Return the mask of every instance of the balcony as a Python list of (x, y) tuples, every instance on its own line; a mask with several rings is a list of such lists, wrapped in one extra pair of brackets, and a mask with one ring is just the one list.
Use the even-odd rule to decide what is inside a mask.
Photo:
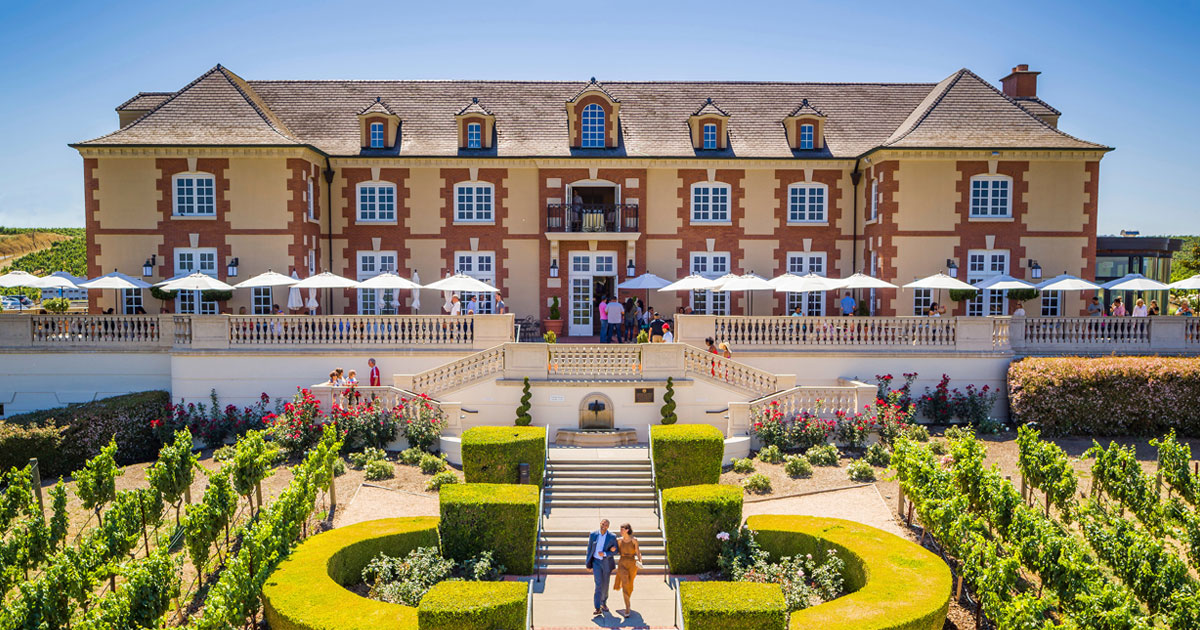
[(551, 203), (547, 205), (546, 222), (546, 233), (638, 233), (640, 226), (639, 206), (635, 204), (594, 203), (570, 204)]

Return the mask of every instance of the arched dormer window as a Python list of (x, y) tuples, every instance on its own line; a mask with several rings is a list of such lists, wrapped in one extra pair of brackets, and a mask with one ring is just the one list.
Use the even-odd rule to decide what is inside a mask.
[(369, 141), (369, 147), (375, 149), (384, 148), (385, 144), (385, 126), (383, 122), (370, 122)]
[(581, 147), (586, 148), (604, 148), (606, 144), (605, 112), (598, 104), (592, 103), (584, 107), (581, 114)]
[(793, 150), (801, 150), (805, 151), (825, 149), (825, 142), (824, 133), (826, 116), (805, 98), (783, 121), (789, 142)]
[(688, 119), (693, 147), (698, 150), (722, 150), (727, 149), (727, 131), (730, 115), (709, 98)]
[(703, 127), (703, 131), (702, 148), (708, 150), (717, 149), (717, 123), (706, 123)]
[(470, 103), (455, 115), (458, 132), (458, 145), (459, 149), (475, 150), (492, 148), (495, 119), (494, 115), (480, 103), (479, 98), (473, 98)]
[(482, 127), (481, 123), (475, 122), (467, 124), (467, 148), (472, 149), (478, 149), (482, 147)]
[(400, 118), (379, 96), (358, 114), (361, 138), (361, 148), (371, 150), (387, 149), (400, 146)]
[(182, 173), (174, 176), (173, 189), (173, 214), (177, 216), (215, 216), (215, 177), (208, 173)]

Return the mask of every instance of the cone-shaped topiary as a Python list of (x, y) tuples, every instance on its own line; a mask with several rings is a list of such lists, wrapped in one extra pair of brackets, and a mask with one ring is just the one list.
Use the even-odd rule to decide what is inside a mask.
[(516, 411), (516, 417), (515, 424), (518, 426), (530, 426), (532, 419), (529, 413), (531, 406), (530, 401), (532, 397), (530, 389), (529, 377), (525, 377), (523, 381), (523, 392), (520, 399), (520, 404)]
[(664, 403), (661, 408), (661, 412), (662, 418), (661, 423), (665, 425), (673, 424), (679, 419), (675, 413), (676, 406), (674, 399), (673, 377), (668, 377), (663, 398)]

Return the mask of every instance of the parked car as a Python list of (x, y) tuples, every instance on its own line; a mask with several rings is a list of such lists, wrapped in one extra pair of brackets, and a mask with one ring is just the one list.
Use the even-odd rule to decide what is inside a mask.
[(19, 301), (22, 308), (26, 309), (30, 309), (35, 307), (35, 303), (31, 299), (24, 295), (20, 294), (16, 294), (9, 297), (14, 298)]
[(0, 296), (0, 306), (5, 310), (20, 310), (24, 307), (17, 298), (13, 296)]

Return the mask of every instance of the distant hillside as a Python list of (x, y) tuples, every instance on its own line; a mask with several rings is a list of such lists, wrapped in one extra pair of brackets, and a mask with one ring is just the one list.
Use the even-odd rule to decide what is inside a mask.
[(81, 228), (0, 228), (0, 269), (28, 271), (37, 275), (44, 275), (57, 271), (65, 271), (77, 276), (87, 275), (85, 230)]
[(1184, 279), (1200, 273), (1200, 236), (1176, 236), (1172, 238), (1183, 238), (1184, 244), (1180, 251), (1174, 253), (1172, 259), (1171, 280), (1176, 281)]

